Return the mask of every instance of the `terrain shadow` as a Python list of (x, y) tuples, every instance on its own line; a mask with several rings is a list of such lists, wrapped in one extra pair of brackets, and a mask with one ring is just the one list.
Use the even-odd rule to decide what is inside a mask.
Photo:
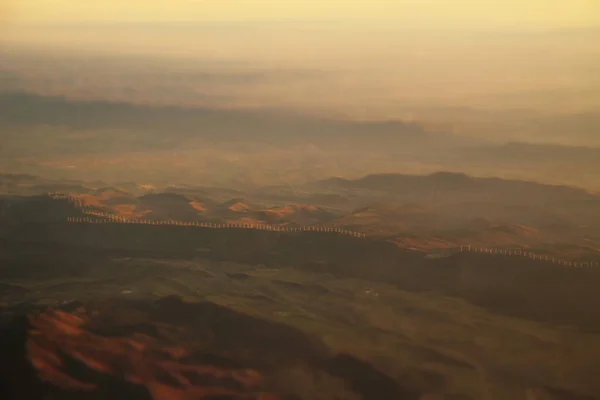
[(349, 354), (337, 355), (318, 340), (290, 326), (255, 318), (209, 302), (186, 303), (175, 296), (155, 301), (115, 299), (100, 300), (80, 306), (74, 310), (48, 309), (42, 312), (16, 316), (4, 322), (0, 334), (0, 350), (2, 357), (0, 364), (0, 397), (4, 399), (41, 399), (46, 398), (75, 399), (228, 399), (232, 400), (314, 398), (294, 396), (281, 382), (281, 372), (300, 367), (311, 373), (328, 377), (312, 390), (331, 393), (331, 397), (322, 395), (318, 398), (338, 398), (327, 385), (341, 382), (340, 390), (352, 392), (360, 399), (419, 399), (419, 394), (386, 375), (372, 365)]
[[(76, 274), (103, 258), (110, 256), (192, 259), (199, 257), (219, 261), (227, 261), (276, 268), (288, 266), (312, 272), (329, 274), (341, 278), (352, 278), (392, 284), (403, 290), (417, 292), (432, 291), (459, 298), (497, 313), (546, 323), (577, 326), (590, 332), (600, 332), (600, 322), (595, 311), (600, 305), (597, 288), (600, 284), (600, 269), (569, 268), (538, 260), (471, 253), (459, 253), (446, 258), (428, 259), (425, 253), (403, 249), (391, 242), (369, 238), (365, 239), (333, 234), (309, 232), (287, 233), (239, 229), (211, 229), (170, 226), (155, 226), (116, 224), (89, 224), (48, 223), (44, 224), (22, 224), (14, 228), (10, 241), (0, 242), (0, 256), (5, 258), (4, 272), (6, 276), (20, 275), (26, 268), (36, 275), (56, 273), (56, 269), (44, 269), (41, 264), (48, 264), (48, 257), (60, 259), (61, 268), (68, 269), (70, 274)], [(231, 278), (244, 279), (241, 274)]]

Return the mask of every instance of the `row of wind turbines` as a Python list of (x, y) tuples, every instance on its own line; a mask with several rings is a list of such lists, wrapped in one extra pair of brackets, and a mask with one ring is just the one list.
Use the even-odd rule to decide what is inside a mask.
[(135, 220), (109, 214), (94, 212), (94, 216), (76, 217), (68, 217), (67, 222), (77, 223), (100, 224), (112, 223), (123, 224), (149, 225), (194, 227), (224, 229), (230, 228), (237, 229), (250, 229), (280, 232), (303, 232), (307, 231), (316, 232), (329, 232), (343, 234), (351, 236), (364, 238), (367, 236), (363, 233), (335, 227), (319, 226), (288, 227), (284, 226), (260, 224), (228, 223), (219, 223), (196, 221), (158, 220)]
[[(366, 239), (366, 233), (335, 227), (313, 225), (298, 227), (289, 227), (277, 225), (241, 223), (220, 223), (197, 221), (157, 220), (132, 219), (100, 211), (85, 205), (83, 199), (58, 193), (49, 193), (50, 198), (57, 200), (66, 200), (81, 210), (86, 215), (79, 217), (68, 217), (66, 221), (72, 223), (103, 224), (112, 223), (163, 226), (177, 226), (222, 229), (252, 229), (279, 232), (328, 232), (347, 235)], [(463, 245), (449, 250), (454, 252), (487, 254), (493, 256), (516, 257), (526, 258), (536, 261), (542, 261), (570, 268), (600, 268), (600, 261), (575, 261), (562, 259), (548, 255), (542, 255), (520, 249), (511, 249), (480, 247), (468, 245)]]
[(580, 261), (564, 260), (548, 255), (542, 255), (520, 249), (503, 249), (497, 248), (475, 247), (468, 245), (459, 247), (460, 252), (466, 252), (486, 254), (499, 256), (514, 257), (521, 257), (539, 261), (545, 261), (554, 264), (572, 268), (598, 268), (600, 265), (599, 261), (588, 261), (584, 262)]

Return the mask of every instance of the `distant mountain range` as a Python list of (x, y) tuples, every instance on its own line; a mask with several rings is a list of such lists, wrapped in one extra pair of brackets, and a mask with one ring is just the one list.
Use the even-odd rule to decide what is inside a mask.
[(474, 147), (462, 152), (463, 155), (466, 155), (473, 161), (492, 163), (507, 163), (514, 162), (523, 163), (550, 164), (568, 167), (573, 164), (580, 166), (588, 165), (591, 167), (596, 166), (600, 166), (600, 147), (573, 146), (569, 146), (550, 144), (541, 144), (513, 142), (498, 146), (480, 146)]
[(439, 145), (441, 141), (447, 145), (458, 138), (448, 134), (438, 134), (427, 132), (417, 124), (394, 121), (355, 122), (321, 118), (275, 110), (263, 110), (259, 111), (207, 108), (189, 108), (170, 106), (150, 106), (102, 101), (85, 101), (53, 96), (44, 96), (28, 93), (0, 93), (0, 127), (20, 127), (20, 132), (28, 126), (46, 125), (84, 130), (119, 129), (138, 133), (139, 142), (129, 143), (140, 148), (172, 145), (183, 140), (200, 139), (222, 142), (234, 141), (238, 142), (299, 143), (306, 142), (327, 143), (334, 142), (338, 145), (357, 143), (379, 146), (388, 144), (405, 145)]
[[(186, 183), (202, 180), (212, 185), (241, 186), (288, 182), (294, 184), (327, 177), (343, 171), (354, 176), (363, 175), (371, 171), (396, 171), (427, 172), (437, 169), (460, 171), (475, 175), (497, 176), (581, 186), (600, 191), (600, 148), (530, 143), (514, 143), (500, 144), (427, 129), (417, 123), (397, 121), (353, 121), (304, 115), (278, 110), (253, 110), (141, 105), (103, 101), (87, 101), (27, 93), (0, 93), (0, 127), (3, 131), (3, 141), (0, 150), (0, 169), (46, 175), (79, 179), (146, 181), (151, 184), (167, 182), (179, 177)], [(172, 158), (178, 151), (186, 154), (181, 163), (175, 163)], [(257, 164), (253, 155), (259, 155), (261, 162)], [(282, 159), (290, 164), (283, 168)], [(121, 164), (122, 173), (114, 166)]]
[(425, 176), (397, 174), (375, 174), (356, 179), (333, 178), (313, 183), (315, 188), (358, 189), (394, 194), (407, 197), (411, 196), (422, 201), (427, 201), (439, 196), (439, 202), (451, 202), (456, 200), (471, 201), (488, 200), (496, 202), (509, 201), (513, 204), (521, 203), (534, 204), (543, 204), (578, 201), (600, 204), (600, 196), (592, 194), (583, 189), (564, 186), (553, 185), (517, 180), (507, 180), (496, 178), (475, 178), (461, 173), (440, 172)]

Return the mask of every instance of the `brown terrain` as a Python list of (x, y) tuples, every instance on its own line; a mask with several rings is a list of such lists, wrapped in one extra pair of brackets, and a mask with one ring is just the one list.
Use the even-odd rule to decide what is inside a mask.
[(246, 192), (244, 197), (229, 197), (219, 189), (181, 188), (171, 187), (162, 192), (154, 190), (138, 196), (119, 188), (86, 189), (79, 193), (67, 192), (78, 201), (82, 212), (92, 215), (114, 216), (129, 220), (182, 221), (207, 221), (217, 223), (263, 225), (295, 227), (314, 225), (349, 229), (394, 242), (408, 249), (426, 251), (472, 245), (483, 247), (525, 249), (564, 258), (591, 257), (600, 251), (600, 197), (579, 189), (518, 181), (472, 178), (458, 174), (435, 174), (424, 177), (405, 176), (392, 174), (370, 176), (355, 181), (335, 179), (312, 183), (302, 190), (289, 194), (285, 188), (269, 187)]
[[(567, 268), (544, 259), (449, 251), (467, 245), (515, 251), (519, 250), (581, 262), (599, 259), (598, 197), (578, 189), (440, 174), (426, 177), (384, 176), (314, 182), (300, 188), (266, 187), (243, 191), (205, 187), (138, 187), (132, 184), (64, 183), (26, 176), (10, 176), (10, 192), (0, 196), (0, 301), (1, 389), (0, 398), (19, 399), (298, 399), (591, 400), (598, 399), (599, 326), (597, 315), (600, 268)], [(328, 232), (192, 227), (179, 224), (129, 224), (109, 222), (116, 217), (126, 221), (189, 221), (228, 224), (244, 223), (274, 227), (336, 227), (364, 233), (366, 238)], [(85, 217), (101, 223), (71, 223), (68, 219)]]
[(154, 302), (115, 300), (94, 301), (88, 304), (66, 304), (71, 310), (51, 309), (29, 316), (23, 346), (28, 364), (23, 364), (20, 346), (15, 337), (3, 337), (2, 385), (5, 398), (28, 399), (43, 395), (52, 398), (145, 399), (168, 400), (197, 399), (264, 400), (329, 398), (359, 399), (416, 399), (418, 394), (403, 388), (368, 364), (349, 355), (336, 355), (319, 341), (285, 325), (268, 322), (210, 303), (186, 303), (174, 296)]

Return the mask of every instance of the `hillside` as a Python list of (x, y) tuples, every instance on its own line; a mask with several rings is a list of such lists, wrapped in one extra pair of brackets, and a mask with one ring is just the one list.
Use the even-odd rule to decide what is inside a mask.
[[(86, 303), (70, 303), (60, 309), (30, 314), (28, 323), (19, 318), (1, 329), (3, 358), (0, 364), (2, 394), (11, 398), (34, 398), (44, 394), (64, 398), (75, 393), (95, 398), (127, 398), (132, 400), (190, 398), (200, 399), (225, 398), (235, 400), (275, 400), (296, 398), (309, 400), (315, 398), (334, 399), (336, 395), (351, 399), (390, 399), (394, 398), (417, 399), (418, 395), (405, 388), (367, 363), (349, 355), (337, 355), (319, 341), (292, 327), (247, 315), (209, 302), (186, 303), (174, 295), (157, 301), (116, 299)], [(381, 382), (387, 383), (385, 390), (377, 385)], [(375, 379), (367, 383), (365, 375)]]
[[(21, 389), (37, 391), (41, 386), (22, 353), (26, 341), (33, 346), (30, 356), (71, 361), (59, 367), (43, 366), (48, 388), (66, 375), (84, 384), (94, 384), (99, 398), (113, 398), (111, 390), (125, 391), (136, 400), (141, 394), (137, 385), (168, 389), (171, 396), (183, 390), (197, 390), (201, 384), (224, 389), (227, 381), (210, 378), (217, 367), (225, 372), (249, 367), (267, 378), (260, 390), (297, 395), (301, 399), (420, 399), (419, 395), (476, 400), (489, 390), (498, 399), (525, 399), (525, 393), (560, 393), (567, 399), (592, 399), (600, 390), (596, 380), (598, 339), (595, 307), (598, 276), (590, 270), (553, 269), (546, 264), (490, 262), (489, 256), (430, 259), (378, 242), (337, 242), (326, 236), (290, 237), (273, 234), (268, 238), (251, 235), (202, 238), (183, 230), (180, 235), (159, 226), (163, 236), (143, 239), (144, 246), (134, 245), (142, 233), (127, 226), (118, 233), (83, 229), (74, 233), (88, 244), (84, 247), (54, 243), (13, 242), (0, 245), (0, 271), (8, 285), (3, 289), (0, 372), (9, 389), (24, 381)], [(200, 258), (174, 245), (187, 239), (189, 245), (208, 246)], [(202, 380), (175, 385), (182, 375), (201, 372), (206, 375)], [(142, 382), (135, 382), (140, 363), (146, 366)], [(248, 243), (256, 252), (244, 254), (239, 244)], [(33, 328), (44, 333), (44, 337), (26, 333)], [(49, 305), (67, 313), (45, 312)], [(164, 296), (183, 296), (185, 303)], [(23, 314), (31, 314), (29, 324)]]

